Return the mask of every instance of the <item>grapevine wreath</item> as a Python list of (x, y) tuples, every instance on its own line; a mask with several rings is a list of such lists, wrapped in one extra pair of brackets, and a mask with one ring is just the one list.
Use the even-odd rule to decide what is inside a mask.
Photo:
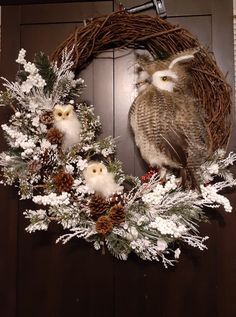
[[(23, 211), (25, 216), (30, 222), (26, 229), (30, 233), (39, 230), (48, 230), (50, 223), (55, 222), (63, 227), (62, 235), (56, 240), (66, 243), (74, 237), (81, 238), (92, 243), (97, 250), (106, 248), (119, 259), (126, 260), (132, 251), (143, 259), (162, 261), (165, 267), (173, 264), (179, 259), (182, 243), (204, 250), (207, 237), (199, 236), (198, 223), (208, 220), (204, 210), (205, 206), (215, 208), (222, 205), (227, 213), (232, 210), (229, 200), (220, 193), (224, 188), (234, 186), (236, 182), (228, 168), (236, 159), (236, 155), (230, 152), (227, 157), (225, 151), (231, 131), (231, 110), (230, 89), (211, 54), (206, 51), (188, 31), (155, 17), (140, 15), (136, 16), (125, 12), (117, 12), (107, 16), (88, 20), (85, 26), (77, 28), (54, 53), (51, 60), (43, 53), (36, 54), (33, 62), (26, 61), (26, 51), (21, 49), (16, 61), (20, 66), (15, 82), (11, 82), (3, 78), (5, 89), (0, 95), (0, 104), (11, 108), (12, 114), (8, 122), (1, 126), (9, 148), (0, 154), (0, 162), (2, 173), (2, 184), (18, 186), (20, 199), (29, 199), (33, 201), (35, 208)], [(83, 80), (75, 76), (96, 56), (103, 51), (115, 48), (134, 48), (145, 49), (156, 59), (165, 59), (178, 52), (192, 48), (197, 48), (198, 52), (191, 65), (191, 75), (194, 80), (193, 90), (196, 97), (203, 104), (206, 124), (210, 132), (214, 151), (211, 157), (200, 166), (201, 182), (200, 189), (182, 188), (176, 175), (170, 172), (161, 180), (158, 173), (155, 169), (140, 178), (124, 174), (121, 163), (115, 157), (115, 140), (110, 136), (98, 138), (101, 127), (100, 118), (95, 116), (93, 107), (83, 101), (82, 95), (85, 84)], [(62, 125), (60, 119), (65, 115), (69, 118), (69, 126)]]

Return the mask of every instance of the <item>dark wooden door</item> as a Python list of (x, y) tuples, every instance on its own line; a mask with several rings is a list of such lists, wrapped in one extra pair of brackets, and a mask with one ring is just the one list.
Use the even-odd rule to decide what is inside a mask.
[[(65, 246), (54, 244), (60, 231), (60, 227), (51, 227), (49, 231), (30, 235), (24, 231), (26, 223), (21, 213), (28, 204), (18, 200), (14, 189), (1, 188), (0, 194), (2, 201), (0, 228), (1, 241), (0, 268), (0, 316), (7, 317), (63, 317), (72, 316), (105, 317), (142, 317), (151, 315), (161, 317), (195, 317), (199, 316), (232, 317), (236, 316), (235, 286), (236, 282), (236, 240), (234, 236), (236, 220), (236, 215), (220, 215), (214, 219), (212, 224), (201, 225), (201, 232), (211, 236), (208, 244), (209, 250), (204, 252), (188, 250), (182, 256), (180, 263), (174, 268), (167, 270), (157, 263), (147, 263), (133, 256), (126, 262), (118, 261), (108, 254), (103, 256), (83, 241), (74, 240)], [(111, 1), (99, 2), (2, 7), (2, 41), (1, 74), (12, 80), (17, 69), (14, 61), (20, 48), (25, 47), (29, 60), (38, 50), (49, 54), (77, 25), (82, 24), (84, 19), (111, 12), (116, 5)], [(118, 157), (123, 161), (125, 171), (138, 175), (142, 173), (143, 165), (128, 130), (127, 123), (127, 114), (134, 95), (133, 51), (125, 52), (106, 52), (98, 58), (81, 74), (88, 86), (83, 97), (96, 106), (96, 111), (101, 117), (103, 125), (103, 135), (118, 136)], [(170, 23), (179, 23), (194, 33), (204, 45), (214, 52), (219, 65), (224, 73), (228, 73), (228, 80), (233, 85), (233, 63), (232, 4), (230, 0), (223, 2), (219, 0), (205, 1), (169, 0), (165, 1)], [(127, 8), (143, 2), (127, 0), (122, 2)], [(8, 113), (1, 109), (1, 122), (7, 119)], [(1, 148), (6, 146), (2, 141)], [(236, 200), (233, 194), (231, 200)]]

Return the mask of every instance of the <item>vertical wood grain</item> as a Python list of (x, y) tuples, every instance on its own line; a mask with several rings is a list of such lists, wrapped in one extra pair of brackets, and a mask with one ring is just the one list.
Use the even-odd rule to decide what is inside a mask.
[(201, 45), (205, 46), (208, 50), (212, 51), (212, 16), (210, 15), (203, 15), (199, 16), (190, 16), (170, 17), (169, 16), (168, 21), (173, 24), (177, 24), (186, 29), (194, 35), (199, 41)]
[(76, 3), (62, 4), (64, 3), (49, 4), (45, 1), (46, 4), (40, 4), (28, 5), (22, 6), (22, 24), (28, 24), (57, 23), (65, 23), (80, 22), (85, 19), (89, 19), (98, 16), (107, 14), (112, 11), (112, 1), (89, 1), (91, 2), (84, 1), (80, 1)]
[[(1, 219), (0, 224), (0, 232), (1, 236), (0, 243), (0, 282), (1, 286), (0, 291), (0, 316), (16, 317), (17, 301), (16, 295), (17, 291), (17, 274), (18, 270), (17, 263), (17, 241), (18, 219), (18, 199), (16, 190), (7, 186), (3, 188), (1, 184), (0, 197), (2, 204), (0, 210), (0, 215)], [(11, 80), (14, 79), (15, 75), (17, 69), (13, 62), (16, 58), (20, 43), (20, 32), (19, 27), (20, 13), (20, 9), (17, 7), (13, 9), (2, 7), (2, 27), (4, 31), (1, 35), (1, 48), (2, 50), (0, 64), (0, 75), (5, 77)], [(11, 113), (11, 109), (5, 109), (1, 108), (0, 124), (5, 123)], [(2, 151), (6, 149), (6, 144), (1, 136), (0, 147)], [(10, 19), (13, 23), (7, 23)]]
[(93, 95), (94, 96), (93, 103), (95, 107), (95, 113), (100, 116), (101, 121), (102, 125), (102, 132), (101, 137), (113, 136), (113, 132), (114, 126), (113, 122), (114, 114), (114, 94), (113, 71), (113, 51), (105, 52), (101, 54), (96, 58), (95, 58), (93, 62), (94, 66), (93, 65), (94, 70), (93, 85), (94, 86)]
[(28, 52), (26, 57), (28, 60), (32, 60), (35, 54), (41, 51), (50, 56), (50, 55), (61, 42), (65, 38), (81, 23), (76, 23), (60, 24), (33, 24), (27, 25), (23, 24), (20, 28), (21, 34), (21, 41), (20, 45)]
[(115, 50), (114, 71), (114, 103), (115, 101), (114, 110), (114, 120), (115, 128), (114, 126), (115, 136), (117, 139), (117, 157), (123, 164), (123, 168), (126, 173), (134, 173), (134, 146), (133, 137), (131, 136), (131, 132), (128, 121), (128, 115), (129, 109), (133, 100), (135, 96), (134, 63), (134, 54), (132, 50)]

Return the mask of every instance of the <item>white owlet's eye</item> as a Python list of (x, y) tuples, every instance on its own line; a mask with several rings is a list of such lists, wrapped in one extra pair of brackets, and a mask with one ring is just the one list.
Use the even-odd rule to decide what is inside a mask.
[(168, 77), (167, 79), (167, 76), (163, 76), (161, 79), (163, 80), (161, 81), (167, 81)]
[(96, 169), (93, 169), (92, 172), (95, 173), (96, 173)]
[(102, 172), (102, 168), (100, 168), (100, 172)]
[(58, 116), (62, 116), (62, 112), (58, 112)]
[(69, 112), (66, 112), (66, 116), (69, 116)]

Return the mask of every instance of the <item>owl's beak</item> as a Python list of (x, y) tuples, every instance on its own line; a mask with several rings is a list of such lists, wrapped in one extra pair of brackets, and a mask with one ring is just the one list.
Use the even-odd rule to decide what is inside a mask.
[(151, 84), (152, 80), (150, 77), (146, 79), (138, 82), (136, 83), (136, 87), (139, 88), (145, 84), (148, 84), (146, 83)]

